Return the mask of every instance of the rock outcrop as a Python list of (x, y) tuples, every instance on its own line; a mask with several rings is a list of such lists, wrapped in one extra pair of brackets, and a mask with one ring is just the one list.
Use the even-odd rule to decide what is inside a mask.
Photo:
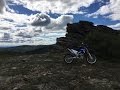
[(100, 57), (103, 53), (105, 55), (112, 56), (110, 55), (117, 57), (115, 56), (120, 56), (120, 54), (118, 54), (120, 50), (120, 32), (119, 30), (115, 30), (109, 27), (103, 25), (99, 25), (95, 26), (94, 23), (86, 21), (79, 21), (81, 22), (71, 24), (67, 24), (67, 29), (66, 27), (67, 31), (66, 29), (67, 32), (65, 37), (58, 38), (57, 41), (57, 45), (62, 46), (64, 48), (70, 47), (68, 48), (76, 47), (81, 45), (81, 42), (85, 42), (86, 43), (92, 48), (96, 51), (99, 52)]
[(81, 21), (78, 23), (69, 24), (68, 22), (67, 26), (66, 30), (67, 29), (66, 37), (62, 37), (57, 39), (57, 43), (58, 45), (62, 45), (64, 47), (71, 47), (78, 46), (81, 42), (84, 37), (90, 32), (94, 30), (95, 28), (94, 24), (91, 22), (85, 21)]

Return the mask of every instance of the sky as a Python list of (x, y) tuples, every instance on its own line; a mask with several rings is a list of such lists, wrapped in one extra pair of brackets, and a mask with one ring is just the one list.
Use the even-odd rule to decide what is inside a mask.
[(120, 30), (120, 0), (0, 0), (0, 46), (6, 46), (27, 45), (47, 45), (56, 43), (56, 38), (63, 37), (65, 36), (66, 32), (66, 24), (69, 23), (73, 23), (78, 22), (81, 20), (85, 20), (93, 22), (95, 25), (102, 24), (100, 25), (105, 25), (114, 29), (119, 30)]

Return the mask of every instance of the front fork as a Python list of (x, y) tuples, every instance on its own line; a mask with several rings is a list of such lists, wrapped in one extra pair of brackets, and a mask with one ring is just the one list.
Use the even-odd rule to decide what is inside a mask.
[(88, 49), (86, 47), (86, 51), (87, 55), (91, 58), (89, 59), (93, 59), (93, 58), (90, 53)]

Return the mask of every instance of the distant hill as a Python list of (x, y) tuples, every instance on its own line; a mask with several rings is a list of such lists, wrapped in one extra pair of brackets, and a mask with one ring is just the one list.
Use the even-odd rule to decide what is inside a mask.
[(52, 46), (53, 45), (35, 45), (37, 46), (33, 45), (33, 46), (28, 45), (24, 45), (22, 46), (10, 47), (4, 48), (0, 48), (0, 53), (3, 54), (19, 54), (17, 53), (26, 54), (30, 54), (31, 53), (32, 54), (37, 53), (41, 53), (49, 51), (50, 48), (51, 50)]

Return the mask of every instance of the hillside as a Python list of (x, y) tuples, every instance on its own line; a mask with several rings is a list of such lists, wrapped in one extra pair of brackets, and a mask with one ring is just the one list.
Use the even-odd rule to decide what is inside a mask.
[(19, 55), (15, 56), (11, 55), (7, 56), (0, 56), (0, 90), (119, 90), (120, 88), (120, 63), (117, 63), (105, 62), (109, 60), (107, 60), (99, 58), (97, 59), (97, 63), (93, 65), (89, 65), (86, 61), (79, 61), (73, 64), (69, 64), (69, 65), (64, 63), (63, 58), (65, 53), (61, 52), (57, 53), (55, 53), (48, 52), (43, 54)]
[[(1, 48), (0, 51), (0, 90), (120, 90), (120, 65), (119, 61), (120, 57), (120, 37), (120, 31), (117, 31), (110, 28), (106, 26), (101, 25), (95, 26), (92, 22), (84, 21), (79, 21), (81, 22), (71, 24), (67, 24), (67, 32), (66, 37), (62, 37), (57, 39), (57, 43), (55, 45), (43, 46), (23, 46), (8, 48)], [(70, 64), (66, 64), (64, 61), (64, 55), (67, 54), (66, 49), (67, 47), (71, 48), (73, 47), (77, 47), (81, 45), (81, 41), (87, 43), (92, 50), (93, 50), (97, 57), (97, 63), (96, 63), (92, 65), (88, 64), (85, 59), (82, 61), (78, 59), (79, 60), (74, 63)]]

